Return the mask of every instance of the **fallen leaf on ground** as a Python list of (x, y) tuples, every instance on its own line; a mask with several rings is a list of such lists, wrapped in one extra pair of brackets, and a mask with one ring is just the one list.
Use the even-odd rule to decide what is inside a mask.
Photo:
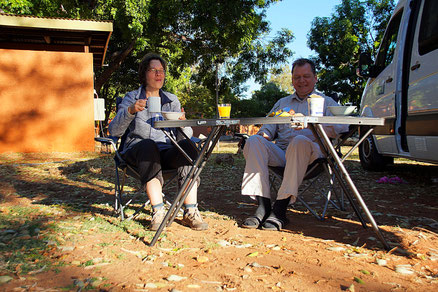
[(210, 259), (206, 256), (197, 256), (196, 258), (197, 262), (202, 263), (210, 261), (208, 260)]

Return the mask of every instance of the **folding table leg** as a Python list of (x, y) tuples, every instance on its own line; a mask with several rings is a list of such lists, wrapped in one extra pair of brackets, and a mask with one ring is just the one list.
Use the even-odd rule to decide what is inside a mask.
[[(215, 146), (217, 143), (225, 127), (220, 127), (212, 130), (211, 134), (213, 138), (211, 145), (204, 145), (206, 149), (204, 156), (200, 161), (200, 163), (194, 163), (193, 167), (195, 171), (192, 177), (188, 176), (189, 182), (188, 186), (185, 188), (187, 189), (184, 196), (181, 197), (177, 205), (177, 210), (181, 209), (184, 201), (187, 195), (193, 186), (203, 169)], [(168, 221), (167, 226), (170, 226), (174, 220), (178, 212), (173, 212)], [(184, 188), (184, 183), (183, 186)]]
[(374, 129), (372, 128), (370, 128), (359, 140), (347, 153), (342, 159), (342, 162), (346, 160), (357, 147), (371, 134)]
[[(309, 124), (310, 128), (314, 134), (314, 136), (320, 138), (316, 140), (320, 146), (321, 150), (326, 157), (334, 157), (332, 158), (338, 157), (335, 150), (332, 145), (330, 139), (326, 135), (320, 124), (315, 124), (320, 126), (321, 126), (321, 129), (317, 128), (314, 124)], [(360, 212), (351, 195), (343, 181), (338, 169), (335, 164), (331, 159), (326, 159), (332, 168), (337, 179), (340, 185), (351, 205), (355, 213), (358, 217), (363, 227), (367, 228), (366, 222), (364, 220)], [(323, 132), (319, 135), (320, 130)], [(326, 143), (329, 146), (325, 146)], [(323, 138), (320, 137), (323, 136)], [(327, 138), (327, 140), (324, 139)]]
[[(219, 126), (213, 128), (208, 137), (204, 145), (199, 153), (197, 158), (177, 195), (174, 201), (170, 207), (166, 215), (155, 234), (152, 240), (149, 245), (154, 246), (165, 227), (171, 224), (176, 216), (175, 211), (182, 207), (184, 201), (194, 184), (217, 142), (218, 142), (219, 138), (225, 127), (226, 126)], [(180, 151), (184, 151), (181, 148)]]
[[(374, 231), (386, 249), (389, 251), (390, 247), (383, 236), (380, 230), (368, 208), (350, 177), (347, 171), (338, 155), (337, 155), (335, 150), (323, 128), (321, 124), (311, 124), (311, 128), (314, 133), (316, 137), (319, 137), (318, 142), (321, 146), (321, 150), (330, 152), (335, 160), (337, 165), (349, 187), (355, 197), (359, 203), (361, 207), (369, 221)], [(349, 194), (343, 183), (342, 179), (336, 168), (334, 169), (336, 177), (343, 188), (347, 195)], [(354, 208), (357, 215), (360, 217), (359, 211)], [(327, 151), (325, 147), (328, 147)], [(325, 142), (323, 144), (322, 140)]]

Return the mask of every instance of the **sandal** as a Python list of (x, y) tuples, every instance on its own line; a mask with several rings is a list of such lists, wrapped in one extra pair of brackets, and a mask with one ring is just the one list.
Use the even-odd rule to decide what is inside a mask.
[(264, 230), (276, 231), (280, 231), (281, 229), (289, 223), (289, 221), (287, 218), (281, 219), (278, 218), (274, 216), (269, 216), (263, 224), (261, 228)]
[(242, 225), (243, 228), (254, 229), (255, 229), (259, 228), (262, 223), (261, 219), (256, 216), (252, 216), (245, 219)]

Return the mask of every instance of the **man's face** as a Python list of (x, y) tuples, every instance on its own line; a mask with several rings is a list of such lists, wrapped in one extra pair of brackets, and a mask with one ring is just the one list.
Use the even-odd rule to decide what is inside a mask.
[(317, 79), (316, 75), (313, 74), (310, 64), (306, 64), (302, 66), (296, 66), (293, 71), (292, 76), (292, 83), (297, 94), (299, 98), (304, 98), (310, 94), (314, 89)]

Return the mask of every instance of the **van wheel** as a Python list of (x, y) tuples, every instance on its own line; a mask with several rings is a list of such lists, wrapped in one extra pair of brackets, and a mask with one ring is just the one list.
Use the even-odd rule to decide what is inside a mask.
[(370, 134), (359, 146), (359, 156), (362, 167), (366, 170), (375, 171), (380, 171), (384, 170), (387, 164), (391, 164), (393, 161), (393, 157), (385, 157), (377, 152), (377, 150), (373, 139)]

